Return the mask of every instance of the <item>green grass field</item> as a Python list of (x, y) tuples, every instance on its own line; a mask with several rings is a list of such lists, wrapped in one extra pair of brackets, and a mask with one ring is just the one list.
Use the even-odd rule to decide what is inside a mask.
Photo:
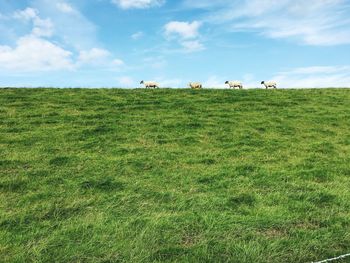
[(260, 90), (165, 90), (75, 89), (0, 89), (0, 262), (311, 262), (350, 252), (350, 89)]

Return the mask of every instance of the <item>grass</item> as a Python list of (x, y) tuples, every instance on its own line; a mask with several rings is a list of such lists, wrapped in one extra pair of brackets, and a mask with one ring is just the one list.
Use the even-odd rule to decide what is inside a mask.
[(33, 89), (0, 89), (0, 257), (2, 262), (308, 262), (350, 253), (350, 89), (277, 90), (205, 90), (199, 91), (183, 90)]

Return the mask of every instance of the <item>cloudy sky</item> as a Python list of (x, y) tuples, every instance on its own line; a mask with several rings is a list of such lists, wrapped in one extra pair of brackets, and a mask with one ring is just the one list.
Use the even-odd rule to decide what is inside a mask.
[(259, 87), (262, 80), (275, 80), (283, 87), (350, 87), (350, 0), (148, 0), (0, 0), (0, 86), (25, 86), (31, 87), (44, 86), (67, 87), (139, 87), (140, 80), (155, 80), (165, 87), (183, 87), (190, 81), (202, 81), (206, 87), (223, 87), (226, 80), (241, 80), (248, 87)]

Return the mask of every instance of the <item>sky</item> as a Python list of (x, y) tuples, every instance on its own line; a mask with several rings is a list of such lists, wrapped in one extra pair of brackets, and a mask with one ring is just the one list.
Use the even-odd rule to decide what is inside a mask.
[(158, 81), (162, 87), (186, 87), (189, 81), (201, 81), (205, 87), (224, 88), (227, 80), (241, 80), (246, 88), (261, 88), (260, 81), (275, 80), (281, 88), (338, 87), (350, 87), (350, 0), (146, 0), (0, 0), (0, 87), (109, 87), (138, 88), (141, 80)]

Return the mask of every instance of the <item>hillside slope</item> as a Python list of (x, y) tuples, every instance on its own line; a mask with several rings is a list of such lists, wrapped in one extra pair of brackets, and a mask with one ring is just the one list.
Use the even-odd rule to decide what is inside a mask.
[(350, 89), (276, 90), (204, 90), (200, 91), (180, 90), (37, 89), (0, 89), (0, 257), (5, 262), (225, 262), (310, 262), (350, 252)]

